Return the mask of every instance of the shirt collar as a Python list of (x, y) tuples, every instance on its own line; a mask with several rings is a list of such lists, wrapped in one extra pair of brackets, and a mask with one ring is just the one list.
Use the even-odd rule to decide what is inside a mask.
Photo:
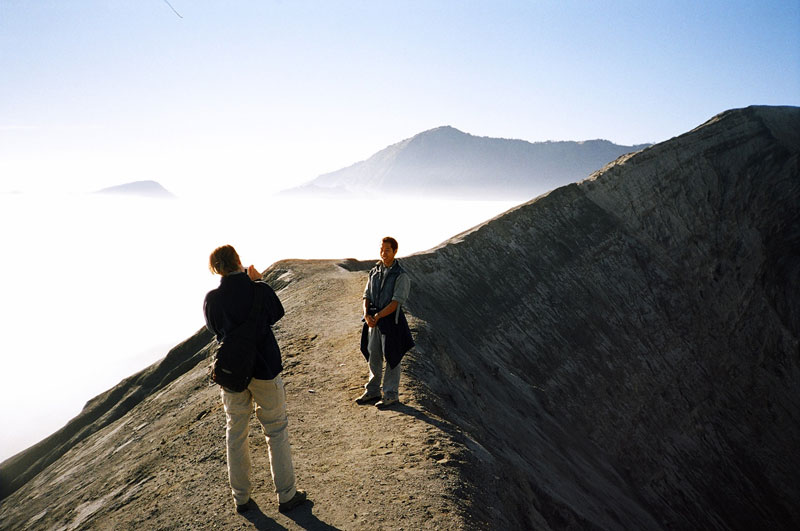
[(221, 277), (221, 283), (236, 282), (240, 281), (244, 278), (248, 278), (245, 271), (238, 272), (234, 273)]

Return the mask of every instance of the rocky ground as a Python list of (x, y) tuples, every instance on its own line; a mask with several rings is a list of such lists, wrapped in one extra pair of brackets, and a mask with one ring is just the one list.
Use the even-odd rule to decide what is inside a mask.
[(420, 401), (416, 384), (405, 377), (401, 390), (402, 404), (390, 411), (355, 404), (353, 400), (360, 394), (368, 369), (357, 347), (360, 335), (360, 301), (366, 272), (345, 270), (334, 261), (298, 262), (277, 263), (269, 272), (288, 313), (275, 328), (283, 352), (291, 439), (298, 486), (308, 491), (310, 502), (287, 515), (279, 514), (270, 475), (266, 443), (256, 419), (252, 419), (250, 441), (253, 460), (254, 499), (260, 508), (244, 515), (236, 514), (227, 483), (224, 435), (225, 419), (217, 386), (209, 382), (205, 361), (140, 403), (127, 414), (80, 443), (0, 505), (0, 526), (4, 529), (192, 529), (208, 528), (305, 529), (458, 529), (475, 524), (460, 475), (469, 457), (461, 432), (426, 409)]

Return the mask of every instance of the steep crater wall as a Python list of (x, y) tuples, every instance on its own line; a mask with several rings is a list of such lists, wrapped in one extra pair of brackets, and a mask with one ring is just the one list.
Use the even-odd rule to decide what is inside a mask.
[(439, 248), (405, 259), (415, 286), (409, 311), (428, 324), (420, 330), (413, 372), (429, 386), (436, 406), (471, 434), (489, 454), (482, 476), (506, 477), (487, 505), (498, 506), (519, 527), (737, 529), (800, 527), (800, 493), (795, 480), (800, 468), (796, 447), (800, 437), (799, 325), (800, 299), (800, 109), (755, 107), (726, 112), (687, 134), (618, 160), (582, 183), (561, 188), (459, 236)]

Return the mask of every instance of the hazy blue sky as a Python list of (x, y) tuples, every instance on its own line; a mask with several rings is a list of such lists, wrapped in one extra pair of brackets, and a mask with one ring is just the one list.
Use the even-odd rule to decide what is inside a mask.
[(722, 110), (754, 104), (800, 105), (800, 1), (792, 1), (436, 1), (169, 0), (182, 19), (162, 0), (0, 0), (0, 190), (89, 190), (133, 180), (155, 179), (180, 195), (225, 188), (232, 191), (280, 189), (359, 161), (393, 143), (439, 125), (450, 125), (476, 135), (542, 140), (579, 140), (603, 138), (622, 144), (662, 141), (687, 131)]

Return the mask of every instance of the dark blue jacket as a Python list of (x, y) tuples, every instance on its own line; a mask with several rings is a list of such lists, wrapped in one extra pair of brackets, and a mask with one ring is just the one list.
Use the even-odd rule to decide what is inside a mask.
[(204, 311), (207, 328), (216, 335), (217, 341), (224, 341), (225, 335), (235, 329), (247, 319), (253, 303), (255, 289), (264, 290), (263, 311), (256, 321), (259, 325), (257, 343), (261, 349), (256, 360), (253, 378), (271, 380), (282, 371), (282, 365), (280, 349), (270, 327), (284, 316), (283, 306), (272, 288), (264, 282), (251, 280), (246, 273), (237, 273), (220, 278), (220, 286), (207, 294), (204, 303)]

